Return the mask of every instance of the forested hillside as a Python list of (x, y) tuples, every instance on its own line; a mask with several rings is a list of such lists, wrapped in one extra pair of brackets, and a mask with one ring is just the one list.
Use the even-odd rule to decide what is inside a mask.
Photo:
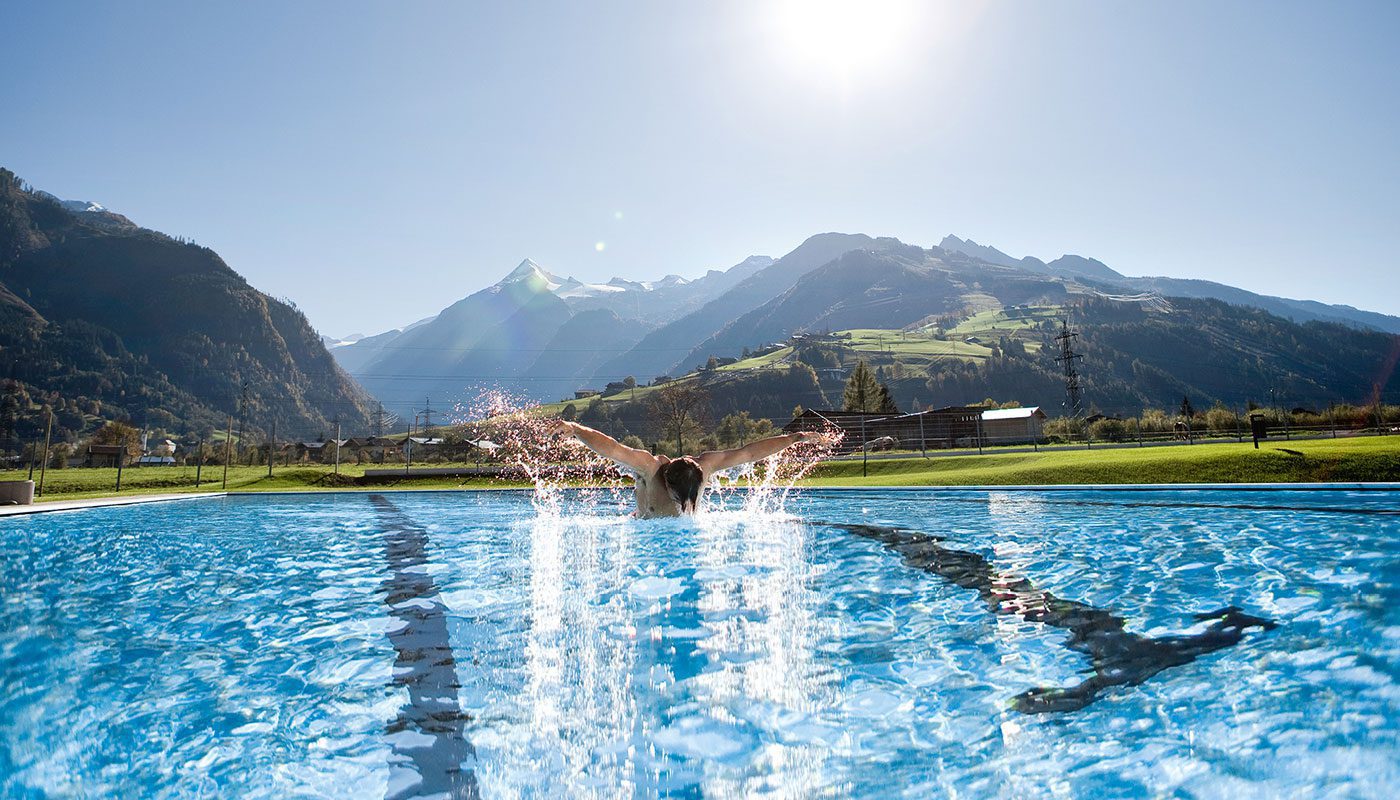
[(229, 414), (240, 415), (242, 397), (247, 397), (246, 424), (251, 431), (267, 431), (275, 422), (281, 436), (313, 437), (331, 430), (335, 416), (352, 426), (367, 426), (370, 398), (337, 366), (300, 310), (257, 291), (209, 249), (136, 226), (117, 214), (71, 210), (49, 195), (26, 188), (13, 173), (0, 169), (0, 378), (4, 379), (3, 446), (40, 435), (45, 404), (55, 408), (58, 438), (74, 436), (103, 420), (121, 420), (179, 435), (198, 436), (223, 428)]

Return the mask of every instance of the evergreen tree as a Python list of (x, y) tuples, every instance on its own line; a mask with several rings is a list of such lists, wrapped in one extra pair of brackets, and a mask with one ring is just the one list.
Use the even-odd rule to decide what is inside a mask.
[(899, 412), (888, 386), (883, 382), (878, 385), (878, 405), (877, 412), (885, 414), (898, 414)]
[(843, 407), (845, 411), (870, 412), (878, 412), (880, 404), (880, 385), (866, 361), (862, 359), (858, 361), (845, 386), (843, 397)]

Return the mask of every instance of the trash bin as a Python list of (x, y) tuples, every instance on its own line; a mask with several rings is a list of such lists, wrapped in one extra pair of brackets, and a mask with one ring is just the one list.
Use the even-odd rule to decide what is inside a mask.
[(1267, 439), (1267, 424), (1263, 415), (1259, 414), (1254, 414), (1250, 416), (1250, 422), (1251, 432), (1256, 450), (1261, 439)]

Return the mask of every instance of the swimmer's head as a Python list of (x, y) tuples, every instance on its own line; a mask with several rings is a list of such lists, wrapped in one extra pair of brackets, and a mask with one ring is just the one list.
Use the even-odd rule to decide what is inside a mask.
[(678, 459), (672, 460), (662, 466), (659, 475), (671, 498), (675, 502), (682, 513), (695, 511), (704, 479), (703, 472), (695, 459), (689, 456), (685, 456)]

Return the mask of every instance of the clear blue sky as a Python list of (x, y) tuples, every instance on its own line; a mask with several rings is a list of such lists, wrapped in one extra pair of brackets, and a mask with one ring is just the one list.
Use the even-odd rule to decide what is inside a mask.
[(1209, 278), (1255, 290), (1400, 314), (1400, 3), (907, 3), (865, 20), (755, 3), (357, 3), (9, 2), (0, 7), (0, 164), (63, 198), (96, 200), (140, 223), (211, 246), (258, 288), (295, 300), (327, 334), (371, 333), (411, 321), (496, 280), (525, 257), (585, 280), (691, 275), (759, 253), (779, 255), (816, 231), (860, 231), (929, 246), (949, 233), (1047, 259), (1068, 252), (1097, 257), (1124, 273)]

